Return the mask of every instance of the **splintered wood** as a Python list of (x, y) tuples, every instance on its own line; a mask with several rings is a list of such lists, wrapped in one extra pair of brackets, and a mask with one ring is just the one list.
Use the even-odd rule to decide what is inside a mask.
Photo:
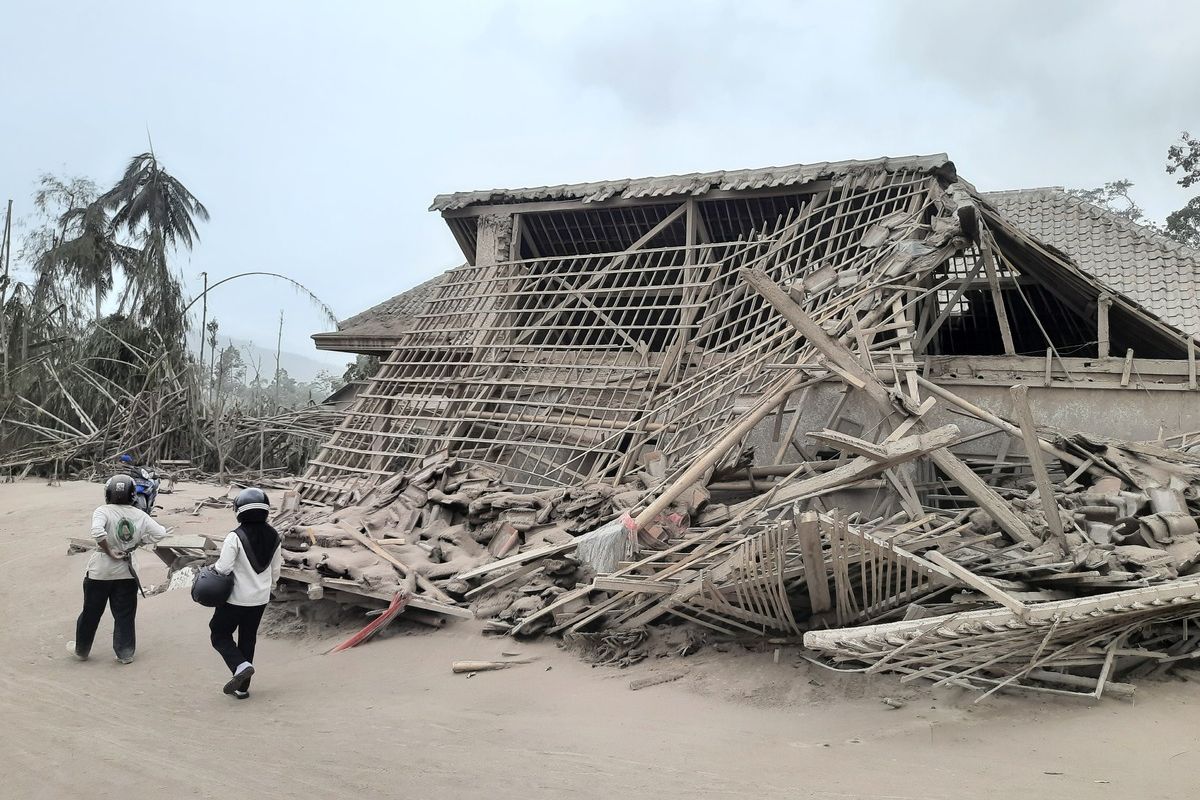
[[(944, 172), (873, 165), (837, 173), (790, 198), (786, 208), (719, 242), (704, 232), (695, 198), (661, 206), (614, 254), (567, 247), (526, 259), (494, 256), (523, 253), (521, 215), (479, 217), (477, 234), (494, 248), (453, 272), (365, 389), (301, 480), (303, 502), (287, 519), (285, 580), (380, 605), (404, 591), (410, 610), (481, 617), (488, 632), (521, 636), (559, 632), (621, 666), (646, 656), (647, 626), (671, 624), (726, 637), (800, 636), (825, 665), (976, 689), (1129, 696), (1128, 676), (1166, 670), (1197, 655), (1200, 586), (1200, 529), (1196, 522), (1200, 458), (1184, 450), (1188, 436), (1145, 445), (1040, 428), (1037, 396), (1014, 388), (1007, 418), (966, 400), (921, 373), (931, 356), (971, 347), (995, 353), (1045, 352), (1051, 381), (1072, 380), (1055, 343), (1095, 344), (1078, 314), (1101, 303), (1105, 338), (1183, 359), (1193, 345), (1000, 217), (967, 186)], [(772, 451), (758, 460), (751, 443), (769, 429)]]

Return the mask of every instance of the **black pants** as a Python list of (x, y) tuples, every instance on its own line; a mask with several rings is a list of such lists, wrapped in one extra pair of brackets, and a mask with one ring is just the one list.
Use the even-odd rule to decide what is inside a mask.
[[(267, 604), (255, 606), (241, 606), (224, 603), (215, 608), (209, 624), (211, 635), (210, 639), (213, 647), (222, 657), (232, 674), (243, 661), (253, 663), (258, 628)], [(235, 645), (234, 636), (237, 632), (237, 641)]]
[(135, 651), (135, 617), (137, 605), (138, 585), (134, 579), (106, 580), (95, 580), (85, 577), (83, 583), (84, 605), (77, 621), (76, 640), (76, 652), (83, 657), (90, 653), (99, 623), (107, 605), (111, 610), (114, 622), (113, 635), (113, 647), (117, 658), (128, 658), (133, 656)]

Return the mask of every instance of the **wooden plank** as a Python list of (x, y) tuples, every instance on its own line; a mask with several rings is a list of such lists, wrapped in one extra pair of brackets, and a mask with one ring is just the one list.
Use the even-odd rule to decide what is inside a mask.
[[(1064, 620), (1076, 618), (1096, 612), (1110, 612), (1116, 609), (1131, 609), (1137, 603), (1178, 600), (1182, 603), (1200, 604), (1200, 577), (1190, 577), (1163, 584), (1068, 600), (1037, 604), (1027, 607), (1029, 624), (1048, 623), (1061, 614)], [(878, 637), (916, 635), (929, 629), (964, 630), (978, 630), (980, 626), (1012, 622), (1014, 614), (1009, 608), (1002, 608), (959, 613), (917, 620), (909, 620), (848, 628), (812, 631), (805, 634), (804, 645), (814, 649), (832, 649), (843, 643), (874, 640)]]
[(492, 563), (481, 566), (458, 575), (458, 580), (468, 580), (500, 570), (510, 566), (523, 564), (530, 561), (567, 552), (577, 547), (577, 539), (567, 542), (537, 548), (513, 555)]
[[(886, 417), (898, 409), (892, 403), (890, 393), (876, 378), (865, 370), (845, 347), (831, 337), (776, 284), (762, 270), (740, 270), (741, 277), (753, 288), (831, 362), (837, 362), (844, 371), (851, 374), (864, 383), (864, 389)], [(1027, 525), (999, 495), (954, 454), (944, 448), (930, 453), (929, 458), (955, 482), (1015, 540), (1035, 544), (1041, 543)], [(913, 428), (919, 433), (926, 433), (929, 429), (921, 420)], [(905, 416), (912, 415), (905, 409)]]
[(1188, 356), (1188, 388), (1194, 390), (1197, 388), (1197, 371), (1195, 347), (1195, 343), (1193, 339), (1189, 337), (1187, 342)]
[(816, 512), (808, 511), (802, 514), (796, 525), (802, 560), (804, 565), (806, 586), (813, 615), (827, 612), (833, 609), (829, 586), (829, 579), (826, 568), (820, 535), (819, 517)]
[(536, 564), (530, 563), (511, 572), (492, 579), (469, 591), (464, 594), (464, 599), (469, 600), (488, 591), (504, 586), (540, 571), (542, 567)]
[(1000, 329), (1005, 354), (1010, 355), (1015, 354), (1014, 343), (1002, 292), (999, 285), (993, 254), (990, 244), (990, 235), (983, 231), (979, 237), (981, 255)]
[(703, 454), (694, 460), (688, 469), (647, 506), (636, 515), (634, 522), (637, 530), (641, 530), (669, 506), (684, 490), (704, 477), (729, 450), (733, 447), (778, 405), (786, 401), (793, 391), (799, 388), (803, 381), (798, 377), (787, 380), (783, 385), (764, 397), (753, 410), (734, 425)]
[(1134, 351), (1131, 347), (1127, 351), (1124, 363), (1120, 385), (1122, 387), (1127, 387), (1129, 384), (1133, 363)]
[[(326, 578), (313, 571), (284, 566), (280, 568), (281, 579), (309, 585), (323, 585), (347, 594), (381, 601), (387, 604), (393, 595), (387, 592), (371, 589), (356, 581), (345, 579)], [(458, 606), (445, 604), (420, 595), (414, 595), (409, 599), (408, 607), (424, 610), (451, 617), (466, 619), (473, 619), (473, 614), (468, 610)]]
[(1022, 383), (1010, 388), (1014, 415), (1018, 420), (1027, 455), (1031, 464), (1039, 494), (1039, 501), (1049, 529), (1059, 543), (1065, 548), (1065, 552), (1072, 552), (1066, 539), (1059, 510), (1051, 482), (1040, 452), (1040, 441), (1028, 402), (1028, 387)]
[(337, 524), (353, 539), (369, 549), (377, 555), (394, 566), (404, 577), (413, 576), (418, 587), (431, 595), (441, 602), (451, 604), (455, 602), (452, 598), (435, 585), (426, 577), (421, 575), (388, 552), (374, 540), (358, 531), (353, 525), (343, 521)]
[(670, 594), (679, 588), (679, 583), (672, 581), (663, 581), (648, 579), (643, 580), (628, 578), (605, 576), (597, 576), (592, 583), (593, 588), (608, 591), (654, 594)]
[[(1014, 436), (1020, 437), (1022, 434), (1017, 426), (994, 415), (921, 376), (917, 376), (919, 383), (929, 391), (964, 411)], [(1039, 439), (1040, 448), (1059, 459), (1078, 467), (1088, 464), (1090, 460), (1081, 459), (1056, 447), (1049, 442)], [(1088, 470), (1101, 477), (1112, 474), (1093, 465)]]
[(957, 579), (1011, 610), (1024, 620), (1028, 614), (1028, 606), (983, 577), (976, 575), (941, 553), (936, 551), (930, 551), (925, 554), (926, 559), (942, 567)]
[(1112, 303), (1112, 298), (1108, 295), (1102, 295), (1099, 299), (1097, 307), (1098, 356), (1103, 359), (1110, 357), (1109, 313)]

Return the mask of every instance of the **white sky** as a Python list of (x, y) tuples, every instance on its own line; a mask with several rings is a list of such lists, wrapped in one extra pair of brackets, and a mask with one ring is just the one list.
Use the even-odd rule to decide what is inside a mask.
[[(196, 250), (178, 261), (192, 292), (203, 269), (213, 279), (251, 269), (285, 272), (308, 286), (345, 318), (461, 261), (441, 217), (425, 210), (438, 192), (947, 151), (964, 177), (983, 190), (1048, 185), (1090, 187), (1127, 176), (1149, 215), (1159, 220), (1190, 197), (1164, 173), (1165, 149), (1185, 129), (1200, 131), (1200, 51), (1195, 43), (1200, 3), (1139, 2), (811, 2), (438, 2), (88, 2), (14, 3), (6, 12), (0, 42), (8, 73), (0, 83), (0, 198), (13, 197), (18, 219), (28, 214), (35, 181), (42, 171), (87, 175), (109, 186), (151, 133), (160, 161), (204, 202), (212, 214)], [(327, 326), (303, 298), (268, 279), (242, 279), (214, 292), (208, 305), (226, 333), (273, 347), (279, 309), (285, 309), (284, 349), (316, 355), (308, 335)]]

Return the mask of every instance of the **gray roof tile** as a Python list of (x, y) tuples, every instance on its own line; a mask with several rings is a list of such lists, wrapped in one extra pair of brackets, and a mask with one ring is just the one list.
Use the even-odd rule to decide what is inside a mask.
[(982, 193), (984, 199), (1034, 237), (1068, 254), (1082, 268), (1113, 289), (1128, 296), (1168, 323), (1193, 335), (1200, 335), (1200, 318), (1195, 305), (1200, 276), (1200, 251), (1181, 244), (1151, 228), (1135, 223), (1068, 193), (1061, 186), (1035, 189)]

